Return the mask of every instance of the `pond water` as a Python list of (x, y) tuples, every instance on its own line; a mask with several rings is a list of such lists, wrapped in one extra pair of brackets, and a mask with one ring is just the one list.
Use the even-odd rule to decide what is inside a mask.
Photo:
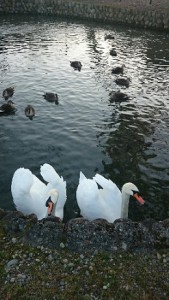
[[(16, 115), (0, 116), (0, 207), (6, 209), (14, 209), (10, 188), (12, 177), (15, 170), (21, 166), (29, 169), (40, 178), (40, 166), (45, 162), (51, 164), (66, 181), (68, 198), (65, 208), (65, 220), (78, 216), (78, 210), (75, 194), (78, 183), (80, 170), (88, 177), (93, 177), (97, 172), (114, 181), (120, 189), (125, 182), (131, 181), (137, 185), (146, 202), (146, 206), (140, 207), (134, 201), (130, 201), (129, 217), (135, 220), (147, 218), (161, 219), (169, 217), (169, 69), (169, 34), (160, 32), (148, 31), (126, 27), (63, 19), (31, 16), (7, 16), (0, 15), (0, 102), (3, 103), (2, 93), (5, 88), (11, 86), (15, 86), (15, 92), (13, 98), (17, 108)], [(113, 66), (125, 64), (123, 76), (131, 78), (129, 88), (116, 85), (115, 79), (120, 76), (111, 73)], [(115, 102), (111, 103), (109, 93), (120, 89), (129, 96), (129, 100), (119, 103)], [(49, 103), (43, 97), (44, 92), (53, 92), (58, 94), (60, 104)], [(37, 115), (31, 120), (25, 116), (24, 109), (29, 104), (33, 105)], [(69, 63), (74, 60), (82, 61), (82, 68), (80, 72), (73, 69)], [(108, 33), (114, 35), (114, 40), (107, 40), (103, 37)], [(113, 47), (116, 51), (118, 56), (111, 56), (110, 51)]]

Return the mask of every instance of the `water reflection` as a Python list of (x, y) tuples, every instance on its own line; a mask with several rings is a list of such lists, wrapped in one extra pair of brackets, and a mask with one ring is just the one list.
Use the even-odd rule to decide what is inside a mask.
[[(78, 210), (75, 195), (81, 169), (88, 178), (94, 176), (98, 172), (115, 181), (119, 188), (127, 181), (132, 181), (138, 186), (147, 202), (145, 207), (136, 207), (136, 203), (132, 201), (129, 214), (133, 220), (147, 217), (164, 218), (169, 215), (168, 199), (169, 168), (169, 157), (168, 153), (169, 145), (168, 90), (169, 70), (166, 64), (169, 60), (168, 47), (169, 40), (166, 34), (100, 25), (92, 23), (85, 23), (63, 20), (46, 19), (42, 17), (38, 19), (31, 18), (23, 20), (14, 15), (10, 21), (6, 16), (0, 23), (1, 32), (0, 47), (0, 73), (1, 77), (0, 86), (2, 92), (6, 86), (15, 85), (14, 101), (17, 107), (17, 114), (0, 119), (1, 132), (0, 137), (1, 145), (0, 156), (1, 169), (0, 182), (0, 192), (2, 196), (0, 206), (4, 208), (13, 208), (10, 190), (11, 179), (14, 171), (21, 166), (29, 168), (35, 175), (39, 176), (39, 166), (48, 161), (67, 182), (68, 190), (68, 200), (65, 210), (67, 220), (75, 216)], [(131, 80), (129, 87), (121, 86), (119, 91), (130, 96), (128, 100), (120, 103), (110, 102), (109, 93), (118, 91), (119, 87), (115, 82), (119, 75), (111, 72), (112, 68), (117, 64), (124, 65), (123, 75)], [(53, 105), (44, 99), (43, 94), (50, 91), (58, 94), (59, 101), (58, 105)], [(36, 112), (36, 117), (31, 123), (25, 115), (25, 109), (31, 102)], [(80, 72), (76, 72), (70, 65), (70, 61), (81, 61), (83, 66)], [(118, 52), (116, 58), (109, 55), (112, 47)], [(109, 32), (114, 36), (114, 40), (104, 39)], [(162, 51), (160, 50), (160, 39)]]
[[(157, 128), (161, 126), (160, 111), (164, 111), (164, 104), (162, 103), (157, 106), (159, 107), (146, 106), (144, 110), (139, 111), (135, 104), (114, 104), (114, 110), (111, 117), (104, 122), (104, 128), (101, 129), (102, 132), (98, 135), (99, 144), (112, 160), (113, 161), (109, 164), (104, 163), (104, 173), (107, 173), (116, 182), (121, 186), (128, 181), (135, 182), (138, 187), (146, 194), (144, 196), (147, 200), (147, 205), (139, 210), (134, 208), (135, 204), (131, 202), (130, 215), (132, 219), (138, 219), (146, 217), (155, 217), (159, 220), (166, 213), (163, 204), (166, 203), (167, 210), (168, 208), (167, 200), (169, 178), (168, 165), (167, 161), (169, 162), (168, 157), (163, 161), (164, 157), (160, 157), (160, 149), (158, 153), (155, 143), (156, 142), (154, 137), (157, 133)], [(158, 137), (158, 142), (166, 155), (169, 149), (167, 140), (163, 140), (163, 147)], [(158, 207), (158, 209), (154, 208), (152, 207)]]

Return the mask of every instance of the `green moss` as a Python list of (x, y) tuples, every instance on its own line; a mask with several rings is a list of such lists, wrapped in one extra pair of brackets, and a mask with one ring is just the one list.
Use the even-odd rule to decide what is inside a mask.
[[(95, 299), (116, 300), (132, 300), (167, 299), (169, 296), (169, 281), (168, 262), (164, 263), (163, 260), (164, 251), (160, 253), (160, 260), (155, 254), (134, 254), (126, 252), (113, 254), (103, 253), (94, 256), (85, 254), (81, 257), (79, 253), (74, 253), (64, 249), (54, 250), (33, 248), (20, 243), (21, 235), (4, 231), (0, 223), (0, 291), (1, 299), (24, 300), (42, 299), (69, 300), (90, 300)], [(19, 267), (18, 271), (16, 267), (11, 271), (10, 276), (15, 278), (14, 282), (8, 282), (5, 267), (7, 262), (14, 258), (23, 262)], [(23, 284), (18, 281), (18, 274), (24, 274), (27, 280)], [(12, 237), (16, 237), (16, 243), (12, 243)], [(165, 257), (169, 254), (166, 252)]]

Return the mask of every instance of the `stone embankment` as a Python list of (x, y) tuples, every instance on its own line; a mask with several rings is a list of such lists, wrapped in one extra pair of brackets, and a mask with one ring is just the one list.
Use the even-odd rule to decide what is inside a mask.
[(34, 14), (46, 14), (50, 15), (63, 16), (84, 19), (95, 20), (100, 22), (117, 23), (132, 25), (137, 27), (159, 29), (165, 30), (169, 30), (169, 0), (100, 0), (94, 0), (92, 1), (86, 0), (30, 0), (0, 0), (0, 13), (20, 13), (25, 14), (29, 13)]
[(132, 300), (152, 299), (156, 300), (169, 299), (169, 254), (168, 250), (169, 244), (169, 219), (159, 222), (152, 220), (146, 220), (142, 222), (133, 222), (130, 220), (117, 220), (112, 224), (102, 220), (98, 220), (91, 222), (81, 218), (73, 219), (64, 224), (58, 218), (49, 218), (38, 221), (34, 214), (26, 218), (19, 212), (9, 212), (0, 209), (0, 294), (2, 300), (35, 299), (44, 299), (62, 300), (66, 299), (83, 300), (105, 300), (134, 299)]
[(133, 222), (128, 219), (119, 219), (112, 223), (108, 223), (107, 221), (100, 219), (90, 222), (82, 218), (73, 219), (64, 224), (57, 218), (48, 218), (38, 221), (35, 215), (32, 215), (26, 218), (21, 212), (6, 212), (1, 209), (0, 213), (3, 226), (2, 226), (6, 232), (12, 232), (20, 234), (20, 243), (24, 243), (34, 247), (40, 246), (51, 248), (60, 249), (60, 247), (72, 251), (83, 253), (105, 252), (110, 253), (122, 251), (130, 251), (144, 252), (162, 249), (169, 249), (169, 219), (162, 221), (147, 220), (140, 222)]

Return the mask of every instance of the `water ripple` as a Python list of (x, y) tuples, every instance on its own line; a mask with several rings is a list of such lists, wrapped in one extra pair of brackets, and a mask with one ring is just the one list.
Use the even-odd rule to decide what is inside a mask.
[[(21, 166), (28, 167), (39, 177), (39, 166), (45, 162), (51, 163), (62, 176), (67, 180), (68, 190), (68, 201), (67, 218), (74, 215), (70, 208), (76, 206), (75, 195), (80, 169), (89, 177), (93, 177), (96, 171), (113, 180), (121, 187), (125, 181), (134, 181), (138, 186), (151, 206), (151, 211), (143, 211), (138, 208), (136, 213), (131, 206), (130, 217), (136, 219), (151, 217), (158, 219), (169, 216), (169, 209), (166, 200), (168, 196), (169, 174), (168, 168), (169, 164), (169, 120), (168, 116), (169, 100), (169, 55), (168, 51), (169, 43), (168, 34), (164, 34), (112, 26), (61, 20), (46, 19), (42, 16), (37, 20), (32, 17), (28, 20), (13, 16), (11, 20), (6, 16), (0, 20), (0, 84), (1, 92), (8, 86), (15, 86), (15, 93), (13, 99), (18, 109), (15, 116), (0, 116), (1, 135), (0, 133), (1, 147), (0, 153), (1, 173), (0, 178), (1, 208), (12, 208), (12, 202), (10, 188), (11, 180), (14, 170)], [(117, 86), (114, 80), (122, 75), (115, 75), (111, 73), (113, 66), (124, 64), (124, 76), (130, 79), (129, 89), (123, 86)], [(108, 93), (119, 90), (125, 92), (129, 97), (128, 102), (110, 103)], [(53, 92), (58, 94), (59, 100), (58, 106), (43, 99), (44, 92)], [(35, 118), (31, 121), (25, 117), (24, 110), (27, 104), (32, 104), (36, 112)], [(71, 60), (78, 60), (82, 62), (82, 68), (80, 72), (73, 69), (70, 65)], [(113, 41), (105, 40), (104, 35), (110, 32), (116, 37)], [(111, 56), (110, 51), (113, 47), (118, 52), (116, 57)]]

